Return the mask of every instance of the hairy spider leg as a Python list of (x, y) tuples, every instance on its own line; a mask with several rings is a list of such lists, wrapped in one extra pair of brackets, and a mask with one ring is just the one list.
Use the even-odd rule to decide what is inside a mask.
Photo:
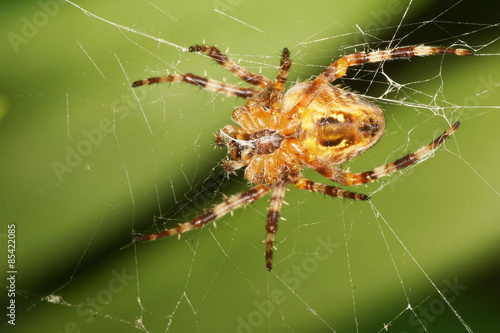
[(440, 47), (426, 46), (422, 45), (420, 46), (412, 46), (369, 52), (360, 52), (344, 56), (333, 63), (322, 72), (304, 92), (296, 104), (288, 113), (291, 118), (297, 117), (301, 110), (308, 108), (310, 104), (318, 94), (322, 92), (325, 87), (335, 80), (344, 76), (348, 67), (369, 63), (376, 63), (390, 60), (405, 59), (417, 56), (421, 57), (439, 54), (453, 54), (461, 56), (469, 56), (474, 55), (472, 51), (465, 49), (459, 49)]
[(280, 64), (280, 70), (278, 74), (271, 92), (270, 99), (271, 106), (274, 102), (279, 101), (281, 102), (281, 100), (283, 93), (284, 86), (286, 82), (290, 68), (291, 64), (290, 53), (288, 49), (284, 48), (282, 52), (282, 56)]
[(232, 196), (225, 201), (217, 205), (189, 222), (183, 223), (174, 228), (168, 229), (154, 234), (146, 235), (139, 237), (139, 241), (151, 241), (160, 238), (186, 232), (193, 229), (202, 227), (208, 223), (213, 221), (236, 209), (256, 201), (268, 192), (271, 188), (265, 185), (257, 185), (242, 193)]
[(261, 91), (251, 87), (242, 87), (235, 85), (228, 84), (207, 78), (205, 78), (189, 73), (186, 74), (175, 74), (166, 76), (154, 77), (133, 82), (132, 87), (134, 88), (140, 86), (166, 82), (185, 82), (205, 89), (212, 92), (224, 94), (228, 96), (234, 96), (249, 99)]
[(367, 201), (369, 200), (369, 196), (362, 194), (346, 191), (338, 187), (331, 186), (319, 183), (317, 183), (305, 178), (300, 178), (297, 182), (293, 183), (297, 188), (306, 190), (312, 192), (317, 192), (334, 197), (346, 198)]
[(267, 230), (266, 243), (266, 265), (267, 271), (271, 271), (272, 267), (273, 244), (278, 227), (278, 223), (280, 216), (280, 212), (282, 205), (283, 199), (285, 192), (287, 182), (284, 179), (275, 186), (272, 196), (271, 202), (267, 219), (266, 232)]
[(381, 177), (384, 177), (404, 168), (411, 166), (423, 160), (431, 155), (433, 151), (437, 149), (446, 139), (454, 133), (459, 126), (461, 122), (456, 122), (445, 132), (429, 144), (418, 149), (415, 153), (411, 153), (393, 162), (383, 166), (378, 167), (372, 170), (354, 174), (349, 172), (337, 169), (332, 166), (323, 167), (317, 170), (322, 175), (342, 185), (357, 185), (369, 183)]
[[(202, 77), (190, 73), (185, 74), (178, 74), (156, 77), (140, 80), (133, 82), (132, 88), (140, 86), (166, 82), (185, 82), (205, 89), (217, 93), (221, 93), (230, 96), (242, 97), (248, 99), (256, 95), (261, 90), (249, 87), (241, 87)], [(247, 83), (257, 86), (261, 88), (265, 88), (271, 85), (272, 81), (261, 75), (252, 73), (237, 64), (232, 60), (222, 53), (215, 46), (198, 45), (194, 45), (189, 48), (190, 52), (204, 53), (213, 59), (222, 66)]]
[(204, 53), (213, 59), (218, 63), (238, 77), (244, 81), (250, 84), (257, 86), (261, 88), (265, 88), (271, 85), (272, 81), (265, 77), (261, 75), (252, 73), (237, 64), (220, 51), (214, 46), (200, 45), (194, 45), (189, 48), (189, 52), (195, 52)]

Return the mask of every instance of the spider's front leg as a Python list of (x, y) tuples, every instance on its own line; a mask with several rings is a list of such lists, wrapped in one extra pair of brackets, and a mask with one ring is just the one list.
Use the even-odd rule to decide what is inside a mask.
[(261, 91), (251, 87), (243, 87), (228, 84), (207, 78), (202, 77), (189, 73), (185, 74), (175, 74), (166, 76), (154, 77), (133, 82), (132, 87), (133, 88), (145, 85), (150, 85), (158, 83), (171, 82), (171, 83), (178, 82), (184, 82), (204, 89), (215, 93), (224, 94), (228, 96), (234, 96), (249, 99)]
[(419, 149), (415, 153), (411, 153), (393, 162), (383, 166), (378, 167), (372, 170), (354, 174), (334, 168), (334, 167), (318, 169), (317, 171), (326, 177), (342, 185), (357, 185), (369, 183), (377, 179), (391, 174), (397, 171), (415, 164), (430, 156), (432, 152), (450, 136), (454, 133), (459, 126), (461, 122), (456, 122), (445, 132), (429, 144)]
[(191, 221), (181, 224), (174, 228), (168, 229), (157, 233), (139, 237), (139, 241), (151, 241), (160, 238), (186, 232), (193, 229), (202, 227), (208, 223), (213, 221), (238, 208), (244, 206), (257, 200), (267, 193), (271, 189), (265, 185), (259, 185), (239, 194), (232, 196), (222, 203), (217, 205)]
[(214, 46), (200, 45), (194, 45), (189, 48), (189, 52), (195, 52), (204, 53), (213, 59), (218, 63), (238, 77), (244, 81), (250, 84), (257, 86), (261, 88), (265, 88), (271, 85), (272, 83), (269, 79), (261, 75), (255, 74), (250, 72), (245, 68), (240, 66), (221, 52)]
[[(248, 99), (254, 96), (262, 90), (250, 87), (241, 87), (198, 76), (190, 73), (184, 74), (176, 74), (145, 79), (133, 82), (132, 87), (134, 88), (140, 86), (166, 82), (185, 82), (205, 89), (212, 92), (224, 94), (228, 96), (234, 96)], [(245, 82), (261, 88), (266, 88), (272, 84), (271, 80), (261, 75), (252, 73), (242, 67), (222, 53), (214, 46), (199, 45), (194, 45), (189, 48), (190, 52), (204, 53)]]

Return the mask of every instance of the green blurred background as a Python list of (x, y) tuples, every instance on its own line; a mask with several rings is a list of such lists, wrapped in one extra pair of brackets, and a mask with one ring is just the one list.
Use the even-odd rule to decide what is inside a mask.
[[(86, 10), (108, 21), (169, 41), (162, 43), (91, 16), (63, 1), (42, 0), (38, 2), (2, 4), (0, 87), (1, 218), (2, 272), (6, 271), (7, 224), (16, 224), (17, 268), (15, 329), (2, 320), (2, 331), (81, 332), (139, 331), (168, 332), (375, 332), (387, 329), (401, 332), (466, 332), (466, 328), (438, 294), (437, 287), (474, 332), (492, 332), (498, 327), (500, 258), (499, 133), (500, 78), (498, 14), (488, 9), (486, 2), (424, 1), (372, 1), (246, 2), (233, 0), (177, 2), (156, 1), (78, 2)], [(130, 81), (172, 72), (190, 72), (232, 82), (239, 82), (208, 58), (182, 51), (193, 43), (215, 44), (249, 69), (274, 78), (283, 46), (291, 50), (293, 63), (289, 81), (304, 80), (318, 73), (333, 60), (356, 49), (386, 47), (391, 44), (471, 45), (480, 57), (438, 57), (386, 63), (382, 72), (405, 87), (387, 92), (387, 76), (373, 74), (378, 65), (349, 71), (344, 84), (357, 91), (384, 99), (375, 101), (386, 110), (387, 132), (378, 145), (346, 166), (355, 171), (367, 170), (393, 160), (433, 140), (455, 120), (463, 121), (460, 129), (433, 158), (403, 173), (354, 190), (372, 195), (372, 203), (337, 200), (293, 189), (287, 192), (277, 242), (273, 271), (267, 274), (263, 258), (267, 201), (263, 200), (207, 228), (186, 234), (181, 241), (169, 239), (143, 244), (133, 242), (136, 233), (150, 232), (188, 220), (223, 199), (221, 193), (232, 194), (248, 188), (241, 175), (226, 182), (218, 165), (226, 151), (213, 150), (213, 133), (230, 122), (231, 109), (244, 101), (218, 97), (187, 85), (161, 85), (131, 90)], [(406, 309), (410, 303), (420, 322)], [(2, 304), (7, 304), (6, 292), (1, 294)], [(314, 181), (322, 178), (307, 172)]]

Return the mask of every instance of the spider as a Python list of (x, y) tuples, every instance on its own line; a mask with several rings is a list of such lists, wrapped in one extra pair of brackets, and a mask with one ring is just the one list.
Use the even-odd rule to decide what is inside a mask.
[(286, 186), (292, 184), (297, 188), (332, 196), (367, 201), (370, 197), (333, 186), (314, 182), (302, 176), (302, 169), (308, 167), (336, 183), (345, 186), (365, 184), (417, 163), (427, 157), (459, 127), (460, 123), (456, 122), (446, 131), (429, 144), (389, 164), (377, 167), (370, 171), (352, 173), (335, 167), (357, 156), (371, 147), (381, 138), (385, 127), (385, 121), (382, 110), (362, 96), (331, 85), (332, 81), (344, 76), (348, 67), (369, 63), (376, 63), (388, 60), (440, 54), (473, 55), (470, 50), (420, 45), (368, 52), (360, 52), (347, 55), (334, 62), (313, 80), (296, 84), (284, 93), (284, 88), (291, 64), (289, 49), (283, 48), (279, 72), (274, 82), (261, 75), (252, 73), (240, 66), (213, 46), (193, 45), (188, 51), (205, 54), (241, 79), (255, 87), (241, 87), (190, 74), (177, 74), (146, 79), (134, 82), (132, 87), (164, 82), (185, 82), (213, 92), (247, 99), (247, 104), (234, 108), (231, 119), (238, 125), (226, 125), (216, 136), (216, 145), (220, 147), (227, 146), (230, 155), (222, 162), (226, 171), (231, 174), (244, 167), (244, 177), (255, 186), (239, 194), (232, 196), (190, 221), (157, 233), (140, 237), (140, 241), (148, 241), (185, 232), (205, 225), (238, 208), (254, 202), (272, 190), (272, 196), (267, 217), (265, 259), (268, 272), (272, 267), (273, 246)]

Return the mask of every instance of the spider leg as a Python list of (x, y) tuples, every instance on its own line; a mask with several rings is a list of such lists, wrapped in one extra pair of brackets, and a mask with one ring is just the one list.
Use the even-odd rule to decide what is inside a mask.
[(429, 157), (434, 150), (440, 145), (450, 136), (454, 133), (459, 126), (461, 122), (456, 122), (445, 132), (429, 144), (419, 149), (414, 153), (411, 153), (393, 162), (383, 166), (378, 167), (372, 170), (354, 174), (334, 168), (324, 168), (316, 170), (326, 177), (331, 179), (336, 182), (343, 185), (357, 185), (369, 183), (381, 177), (389, 175), (397, 171), (415, 164)]
[(224, 54), (218, 50), (215, 46), (199, 45), (194, 45), (189, 48), (189, 52), (199, 52), (204, 53), (213, 59), (218, 63), (238, 77), (244, 81), (250, 84), (264, 88), (269, 87), (272, 83), (269, 79), (261, 75), (255, 74), (250, 72), (244, 68), (240, 66), (230, 59)]
[(258, 185), (242, 193), (232, 196), (222, 203), (217, 205), (189, 222), (183, 223), (174, 228), (168, 229), (154, 234), (146, 235), (139, 237), (139, 241), (151, 241), (160, 238), (182, 233), (196, 228), (200, 228), (210, 222), (215, 220), (236, 209), (258, 200), (270, 190), (270, 187), (263, 185)]
[(288, 113), (291, 117), (296, 113), (300, 112), (300, 109), (306, 109), (317, 95), (328, 85), (333, 81), (344, 76), (348, 67), (359, 65), (366, 63), (376, 63), (390, 60), (405, 59), (417, 56), (421, 57), (439, 54), (453, 54), (461, 56), (468, 56), (473, 55), (472, 51), (465, 49), (457, 49), (442, 47), (438, 47), (419, 45), (421, 46), (413, 46), (367, 52), (360, 52), (344, 56), (333, 63), (322, 72), (311, 84), (304, 92), (296, 104)]
[(283, 92), (284, 85), (286, 82), (289, 71), (291, 64), (290, 53), (288, 49), (284, 48), (282, 52), (282, 56), (280, 66), (280, 70), (277, 77), (273, 87), (271, 91), (270, 104), (272, 104), (277, 101), (280, 100)]
[(185, 82), (205, 89), (217, 93), (221, 93), (230, 96), (242, 97), (242, 98), (248, 99), (261, 91), (251, 87), (240, 87), (236, 85), (232, 85), (206, 78), (201, 77), (193, 74), (188, 73), (186, 74), (176, 74), (165, 76), (149, 78), (133, 82), (132, 87), (134, 88), (140, 86), (166, 82)]
[(311, 192), (317, 192), (334, 197), (348, 198), (353, 199), (367, 201), (370, 199), (367, 195), (346, 191), (340, 188), (310, 181), (309, 179), (304, 178), (300, 178), (297, 182), (293, 183), (296, 187), (300, 189), (304, 189)]
[(267, 233), (266, 240), (266, 267), (269, 272), (272, 268), (272, 259), (274, 238), (278, 228), (278, 223), (284, 195), (286, 187), (286, 181), (282, 180), (281, 182), (277, 184), (273, 192), (269, 211), (267, 221), (266, 229)]

